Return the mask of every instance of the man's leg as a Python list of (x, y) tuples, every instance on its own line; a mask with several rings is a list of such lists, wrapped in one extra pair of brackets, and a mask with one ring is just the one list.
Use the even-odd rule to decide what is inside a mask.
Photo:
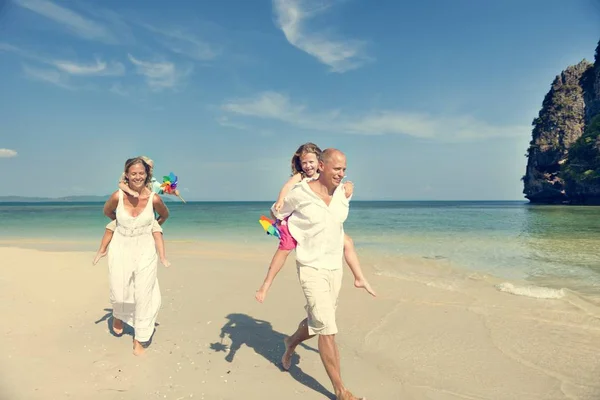
[(296, 332), (291, 336), (284, 339), (284, 343), (286, 347), (286, 350), (282, 358), (282, 365), (283, 369), (288, 370), (291, 366), (291, 359), (295, 351), (295, 348), (302, 342), (314, 336), (309, 334), (308, 330), (307, 319), (303, 319), (305, 320), (301, 321)]
[(339, 351), (335, 339), (335, 334), (331, 335), (319, 335), (318, 342), (318, 347), (321, 359), (328, 375), (332, 383), (337, 400), (360, 400), (345, 388), (341, 376), (341, 369)]
[(321, 359), (324, 365), (326, 371), (332, 383), (336, 396), (338, 396), (344, 389), (343, 383), (341, 377), (339, 358), (337, 347), (335, 340), (335, 335), (319, 335), (318, 342), (318, 347)]

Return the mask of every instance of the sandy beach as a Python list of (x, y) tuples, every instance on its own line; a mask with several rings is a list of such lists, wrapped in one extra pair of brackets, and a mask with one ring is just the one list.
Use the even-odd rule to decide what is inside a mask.
[[(283, 372), (279, 366), (285, 334), (291, 334), (304, 315), (304, 299), (297, 280), (293, 254), (277, 279), (264, 304), (257, 303), (254, 299), (275, 246), (238, 245), (234, 248), (220, 242), (167, 242), (171, 268), (158, 267), (163, 302), (153, 342), (142, 357), (133, 357), (131, 334), (116, 337), (111, 334), (106, 258), (94, 267), (91, 263), (96, 243), (21, 241), (0, 241), (0, 308), (3, 318), (0, 357), (0, 398), (10, 400), (33, 399), (314, 399), (333, 398), (331, 387), (316, 350), (317, 339), (308, 340), (305, 347), (299, 347), (291, 371)], [(600, 399), (600, 312), (596, 301), (565, 291), (542, 293), (537, 298), (512, 294), (511, 287), (490, 277), (458, 271), (430, 260), (380, 259), (362, 254), (363, 268), (379, 295), (376, 299), (353, 287), (350, 271), (346, 269), (338, 312), (338, 343), (341, 354), (343, 379), (354, 393), (372, 400), (403, 399), (535, 399)]]

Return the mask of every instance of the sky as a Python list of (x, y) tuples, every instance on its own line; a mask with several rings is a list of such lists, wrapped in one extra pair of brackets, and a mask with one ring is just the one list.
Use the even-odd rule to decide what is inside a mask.
[(355, 183), (355, 200), (523, 200), (521, 177), (524, 173), (532, 123), (556, 74), (585, 58), (591, 61), (600, 36), (600, 1), (591, 0), (543, 0), (417, 0), (270, 0), (166, 1), (0, 0), (0, 173), (5, 179), (0, 195), (59, 197), (73, 195), (105, 195), (114, 191), (126, 158), (144, 154), (155, 160), (155, 175), (176, 174), (185, 200), (274, 200), (290, 173), (290, 159), (298, 146), (307, 142), (342, 150), (347, 156), (347, 179)]

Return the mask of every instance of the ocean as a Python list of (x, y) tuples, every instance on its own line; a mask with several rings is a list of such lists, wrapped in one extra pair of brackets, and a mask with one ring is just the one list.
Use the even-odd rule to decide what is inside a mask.
[[(600, 291), (600, 207), (552, 206), (540, 206), (516, 201), (353, 201), (345, 227), (346, 233), (353, 238), (360, 257), (372, 260), (396, 260), (390, 268), (401, 274), (404, 262), (419, 260), (447, 265), (464, 270), (508, 280), (528, 283), (536, 287), (558, 290), (563, 288), (595, 297)], [(271, 202), (168, 202), (171, 216), (164, 226), (166, 241), (231, 241), (233, 247), (238, 243), (276, 245), (276, 239), (265, 235), (258, 221), (261, 215), (267, 215)], [(93, 250), (97, 247), (108, 219), (102, 215), (102, 203), (0, 203), (0, 240), (42, 240), (79, 242), (93, 244)]]

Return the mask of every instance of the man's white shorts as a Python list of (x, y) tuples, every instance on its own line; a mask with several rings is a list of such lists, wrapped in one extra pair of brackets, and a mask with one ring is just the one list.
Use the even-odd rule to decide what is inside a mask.
[(305, 308), (308, 315), (308, 329), (310, 335), (332, 335), (338, 333), (335, 314), (338, 302), (338, 297), (342, 283), (343, 269), (341, 268), (333, 270), (323, 269), (317, 269), (300, 265), (297, 269), (300, 283), (307, 301)]

